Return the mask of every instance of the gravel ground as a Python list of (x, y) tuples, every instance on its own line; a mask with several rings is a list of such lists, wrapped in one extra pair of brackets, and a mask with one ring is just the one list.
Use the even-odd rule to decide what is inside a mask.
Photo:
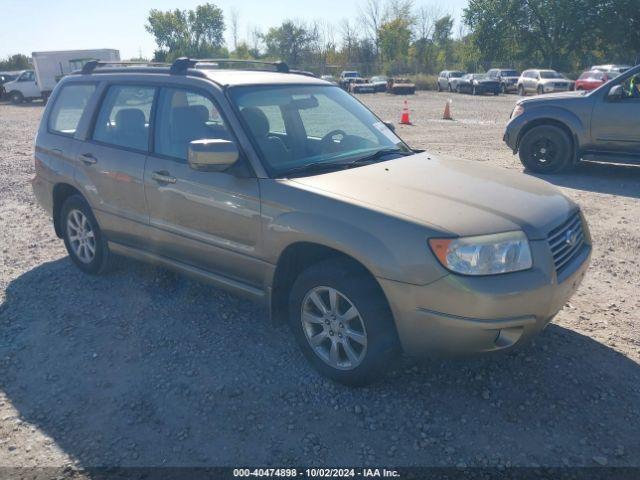
[[(308, 367), (285, 326), (271, 326), (260, 308), (222, 291), (128, 260), (106, 277), (87, 277), (73, 267), (44, 212), (35, 203), (28, 183), (33, 174), (33, 139), (42, 111), (41, 105), (0, 106), (0, 420), (0, 466), (114, 466), (297, 465), (636, 466), (640, 465), (640, 333), (639, 328), (640, 168), (591, 165), (570, 174), (546, 178), (583, 206), (595, 241), (592, 265), (580, 290), (534, 343), (520, 352), (484, 358), (420, 363), (403, 358), (385, 380), (365, 389), (350, 389), (324, 380)], [(453, 96), (453, 122), (439, 120), (449, 94), (421, 93), (408, 99), (414, 125), (397, 129), (410, 144), (435, 152), (522, 171), (521, 164), (501, 142), (502, 132), (516, 97)], [(383, 118), (398, 121), (403, 98), (379, 94), (361, 98)]]

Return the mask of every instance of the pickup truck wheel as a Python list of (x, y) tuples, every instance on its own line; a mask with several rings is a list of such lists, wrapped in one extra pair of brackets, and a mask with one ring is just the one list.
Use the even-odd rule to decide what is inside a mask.
[(12, 104), (20, 104), (24, 101), (24, 97), (21, 92), (17, 91), (14, 91), (9, 94), (9, 98)]
[(380, 376), (398, 350), (398, 342), (392, 315), (383, 294), (375, 280), (366, 272), (345, 260), (327, 260), (312, 266), (303, 271), (293, 285), (289, 305), (289, 322), (300, 348), (311, 365), (323, 375), (341, 383), (357, 386), (368, 384)]
[(98, 274), (107, 270), (110, 262), (110, 253), (105, 239), (88, 203), (79, 195), (73, 195), (66, 200), (62, 207), (60, 220), (63, 230), (63, 235), (65, 246), (71, 259), (77, 267), (85, 273)]
[(525, 134), (520, 143), (519, 152), (519, 156), (522, 163), (526, 168), (534, 172), (541, 173), (557, 173), (567, 169), (571, 164), (572, 141), (567, 133), (558, 127), (551, 125), (541, 125), (533, 128)]

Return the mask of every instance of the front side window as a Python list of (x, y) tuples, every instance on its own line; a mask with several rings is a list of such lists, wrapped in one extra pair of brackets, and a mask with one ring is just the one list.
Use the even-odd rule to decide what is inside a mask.
[(233, 140), (217, 108), (209, 98), (201, 94), (183, 89), (162, 88), (160, 92), (156, 118), (154, 153), (184, 160), (187, 158), (189, 143), (194, 140), (207, 139), (214, 139)]
[(26, 71), (20, 76), (19, 80), (20, 82), (33, 81), (35, 80), (34, 73), (33, 71)]
[[(266, 165), (268, 171), (277, 176), (293, 170), (314, 166), (337, 166), (363, 158), (381, 151), (405, 154), (410, 152), (409, 148), (385, 125), (353, 97), (339, 88), (331, 86), (304, 86), (288, 85), (284, 86), (257, 86), (235, 87), (230, 90), (231, 98)], [(274, 118), (282, 118), (282, 123), (275, 127), (271, 124)], [(274, 115), (278, 110), (281, 115)]]
[(104, 98), (97, 118), (93, 136), (94, 140), (108, 144), (143, 151), (148, 151), (150, 115), (156, 88), (147, 86), (127, 85), (112, 85)]
[(62, 134), (71, 136), (75, 134), (78, 125), (84, 111), (89, 101), (95, 90), (95, 85), (83, 84), (77, 85), (68, 85), (64, 86), (56, 98), (49, 119), (48, 126), (51, 131)]

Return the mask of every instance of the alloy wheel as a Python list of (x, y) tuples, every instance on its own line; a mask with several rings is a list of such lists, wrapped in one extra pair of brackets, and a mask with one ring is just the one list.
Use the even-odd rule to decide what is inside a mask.
[(367, 334), (363, 320), (357, 308), (344, 294), (334, 288), (326, 286), (318, 286), (308, 291), (302, 302), (301, 315), (302, 326), (306, 338), (313, 352), (324, 362), (333, 368), (341, 370), (352, 370), (359, 366), (364, 359), (367, 351)]
[(72, 209), (67, 216), (67, 233), (70, 245), (77, 258), (83, 263), (88, 264), (92, 262), (96, 254), (96, 241), (94, 232), (88, 219), (84, 213), (77, 209)]

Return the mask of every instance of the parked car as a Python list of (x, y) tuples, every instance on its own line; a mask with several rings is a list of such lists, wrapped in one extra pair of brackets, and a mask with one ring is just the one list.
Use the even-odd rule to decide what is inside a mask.
[(415, 83), (412, 82), (407, 78), (398, 77), (388, 78), (386, 89), (389, 93), (400, 95), (415, 94), (416, 87)]
[(26, 70), (15, 80), (5, 85), (7, 95), (12, 102), (18, 104), (24, 101), (31, 101), (37, 99), (47, 100), (53, 88), (62, 77), (82, 68), (84, 64), (91, 60), (120, 61), (119, 51), (111, 49), (97, 49), (95, 50), (84, 50), (37, 52), (32, 53), (33, 70)]
[(505, 69), (495, 68), (487, 71), (487, 76), (491, 79), (499, 82), (501, 91), (502, 93), (517, 92), (517, 85), (520, 74), (517, 70), (511, 69)]
[[(636, 164), (640, 163), (640, 117), (638, 113), (640, 90), (632, 88), (632, 78), (640, 75), (640, 66), (636, 66), (610, 81), (602, 87), (588, 92), (573, 92), (545, 97), (518, 100), (505, 131), (504, 140), (514, 153), (518, 153), (523, 164), (527, 169), (541, 173), (553, 173), (566, 171), (582, 160)], [(636, 78), (636, 85), (640, 85), (640, 78)]]
[(16, 79), (18, 75), (17, 73), (9, 72), (0, 72), (0, 99), (3, 99), (6, 93), (6, 91), (4, 87), (4, 84), (14, 80)]
[(333, 75), (321, 75), (321, 79), (329, 82), (335, 84), (337, 84), (337, 82)]
[(595, 70), (605, 72), (615, 73), (619, 74), (625, 72), (632, 67), (628, 65), (608, 64), (606, 65), (595, 65), (591, 67), (591, 70)]
[(367, 79), (363, 78), (356, 78), (351, 81), (348, 86), (348, 91), (351, 93), (374, 93), (376, 92), (374, 84)]
[(500, 94), (500, 83), (495, 79), (490, 78), (487, 74), (481, 73), (470, 73), (454, 80), (454, 89), (456, 93), (470, 93), (474, 95), (489, 93), (496, 95)]
[[(410, 355), (463, 354), (502, 351), (522, 346), (546, 326), (576, 290), (586, 270), (591, 250), (589, 231), (577, 205), (548, 183), (525, 175), (461, 160), (439, 161), (429, 153), (416, 153), (360, 102), (336, 86), (311, 76), (292, 73), (280, 62), (273, 72), (209, 68), (199, 69), (197, 60), (179, 59), (169, 68), (90, 68), (60, 80), (43, 114), (36, 140), (34, 190), (37, 199), (52, 216), (55, 232), (64, 242), (72, 262), (82, 271), (94, 275), (107, 269), (114, 255), (125, 255), (171, 268), (263, 303), (274, 320), (287, 320), (305, 356), (322, 374), (341, 382), (359, 385), (375, 379), (402, 347)], [(252, 341), (250, 331), (236, 342)]]
[(553, 70), (548, 70), (533, 69), (522, 72), (518, 81), (517, 88), (518, 94), (522, 96), (528, 93), (535, 93), (540, 94), (552, 92), (557, 92), (573, 90), (574, 86), (574, 82), (563, 75)]
[(342, 71), (338, 81), (339, 86), (345, 90), (349, 91), (349, 87), (350, 83), (358, 79), (362, 78), (358, 71)]
[(585, 90), (589, 91), (599, 87), (611, 79), (617, 77), (620, 73), (611, 72), (607, 72), (596, 70), (590, 70), (582, 73), (575, 83), (575, 90)]
[(375, 76), (371, 77), (370, 82), (371, 83), (373, 84), (375, 92), (383, 92), (387, 91), (387, 87), (388, 77), (383, 75), (378, 75), (380, 76)]
[(445, 90), (452, 92), (454, 89), (454, 85), (452, 85), (452, 81), (461, 77), (465, 74), (465, 72), (456, 70), (450, 71), (446, 70), (439, 73), (437, 81), (436, 88), (438, 92)]

